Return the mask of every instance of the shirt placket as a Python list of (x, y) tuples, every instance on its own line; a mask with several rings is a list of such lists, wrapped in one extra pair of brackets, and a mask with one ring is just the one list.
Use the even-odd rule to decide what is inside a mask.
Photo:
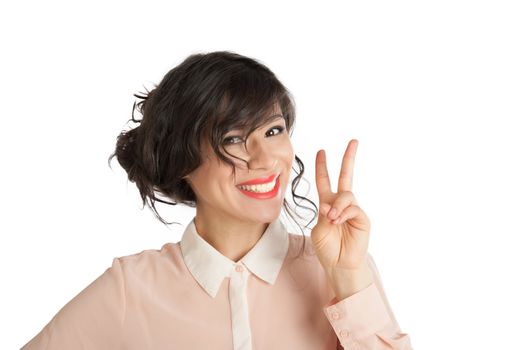
[(249, 271), (240, 263), (233, 266), (230, 277), (229, 292), (232, 325), (233, 347), (234, 350), (251, 350), (252, 348), (251, 333), (249, 320), (247, 296), (247, 282)]

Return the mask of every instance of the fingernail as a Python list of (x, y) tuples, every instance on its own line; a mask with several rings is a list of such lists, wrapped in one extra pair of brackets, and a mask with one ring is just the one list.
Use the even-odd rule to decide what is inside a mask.
[(332, 209), (331, 209), (328, 215), (330, 218), (334, 218), (336, 215), (336, 209), (334, 208)]

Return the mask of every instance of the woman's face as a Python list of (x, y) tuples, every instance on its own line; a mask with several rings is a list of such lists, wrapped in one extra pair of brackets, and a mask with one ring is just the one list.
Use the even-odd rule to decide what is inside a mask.
[[(231, 166), (223, 162), (215, 155), (208, 141), (202, 147), (203, 163), (190, 174), (186, 178), (197, 197), (197, 211), (207, 217), (214, 216), (215, 220), (228, 219), (235, 219), (247, 222), (268, 223), (274, 220), (279, 216), (285, 195), (294, 157), (294, 152), (280, 107), (276, 104), (274, 110), (275, 119), (255, 130), (248, 138), (245, 149), (241, 130), (232, 130), (224, 136), (223, 141), (226, 150), (231, 154), (248, 162), (248, 164), (238, 159), (229, 156), (236, 166), (236, 176), (234, 177)], [(254, 179), (259, 179), (266, 184), (255, 188), (251, 187), (242, 189), (239, 185)]]

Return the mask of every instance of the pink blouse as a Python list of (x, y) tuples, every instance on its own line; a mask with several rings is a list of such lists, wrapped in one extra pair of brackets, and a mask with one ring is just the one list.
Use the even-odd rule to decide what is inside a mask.
[(286, 349), (318, 350), (325, 349), (412, 349), (409, 336), (401, 331), (387, 300), (376, 265), (370, 253), (367, 261), (374, 274), (374, 282), (364, 289), (338, 302), (312, 246), (310, 236), (306, 236), (305, 254), (295, 259), (302, 246), (302, 235), (288, 233), (280, 218), (272, 222), (256, 245), (239, 261), (235, 262), (222, 255), (198, 234), (193, 219), (187, 226), (179, 243), (165, 243), (160, 250), (147, 250), (131, 255), (115, 258), (109, 268), (63, 307), (37, 335), (21, 348), (25, 350), (42, 349), (106, 349), (155, 350), (168, 349), (271, 350)]

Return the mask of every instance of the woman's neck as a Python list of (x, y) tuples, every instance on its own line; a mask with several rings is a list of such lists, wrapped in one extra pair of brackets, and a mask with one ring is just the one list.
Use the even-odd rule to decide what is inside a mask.
[(247, 253), (252, 249), (259, 240), (267, 228), (270, 223), (259, 223), (243, 221), (232, 217), (217, 215), (202, 215), (198, 209), (195, 218), (195, 223), (196, 229), (199, 235), (219, 252), (226, 257), (235, 262), (239, 261)]

